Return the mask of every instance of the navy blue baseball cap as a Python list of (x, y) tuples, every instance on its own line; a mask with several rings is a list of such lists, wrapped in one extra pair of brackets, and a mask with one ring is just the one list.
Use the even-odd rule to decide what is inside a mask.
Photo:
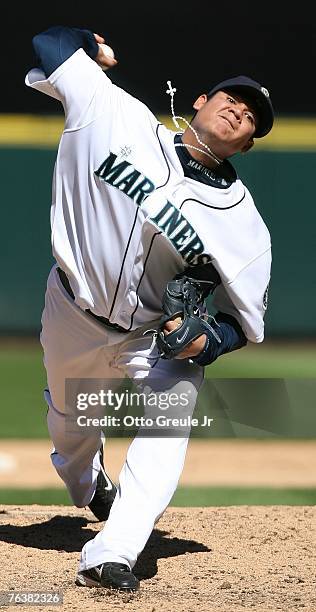
[(268, 134), (272, 128), (274, 120), (274, 113), (268, 90), (260, 84), (247, 76), (238, 76), (224, 81), (218, 84), (209, 91), (207, 95), (210, 97), (219, 91), (236, 91), (236, 93), (244, 94), (253, 104), (258, 120), (258, 124), (253, 137), (259, 138)]

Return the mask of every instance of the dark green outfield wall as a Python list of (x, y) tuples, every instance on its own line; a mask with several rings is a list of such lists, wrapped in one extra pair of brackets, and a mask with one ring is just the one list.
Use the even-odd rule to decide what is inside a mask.
[(53, 261), (50, 251), (50, 233), (49, 216), (51, 197), (51, 180), (56, 152), (49, 150), (7, 149), (0, 149), (1, 183), (1, 214), (0, 237), (1, 276), (0, 299), (0, 331), (26, 333), (39, 330), (47, 274)]
[(314, 186), (316, 174), (316, 152), (262, 152), (250, 152), (246, 157), (236, 159), (235, 164), (241, 177), (251, 191), (259, 210), (271, 232), (273, 256), (272, 277), (269, 294), (269, 307), (266, 318), (267, 335), (293, 335), (316, 336), (316, 195)]
[[(273, 246), (273, 271), (270, 292), (269, 310), (266, 319), (268, 336), (293, 335), (316, 336), (316, 255), (316, 216), (315, 197), (316, 152), (286, 152), (254, 151), (243, 157), (236, 158), (234, 162), (240, 175), (254, 196), (257, 206), (271, 231)], [(2, 148), (0, 152), (1, 178), (1, 214), (0, 237), (1, 274), (0, 297), (0, 332), (28, 333), (39, 330), (46, 278), (51, 265), (49, 215), (51, 195), (51, 179), (56, 151), (48, 150)]]

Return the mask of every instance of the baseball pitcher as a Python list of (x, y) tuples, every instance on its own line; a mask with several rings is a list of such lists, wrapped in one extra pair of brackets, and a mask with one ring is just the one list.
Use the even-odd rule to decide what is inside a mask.
[[(135, 436), (129, 448), (117, 490), (104, 469), (101, 430), (67, 432), (68, 405), (65, 396), (65, 380), (121, 380), (127, 376), (138, 385), (155, 391), (191, 392), (186, 414), (192, 415), (203, 376), (203, 367), (222, 355), (246, 345), (247, 341), (261, 343), (264, 336), (265, 297), (270, 276), (271, 250), (269, 233), (248, 191), (227, 159), (235, 153), (249, 151), (255, 139), (266, 136), (273, 126), (273, 111), (268, 90), (244, 75), (221, 82), (197, 98), (193, 105), (195, 114), (185, 130), (172, 131), (163, 126), (144, 104), (114, 84), (104, 70), (116, 65), (115, 57), (104, 53), (104, 38), (87, 30), (55, 26), (32, 39), (38, 65), (27, 74), (25, 84), (62, 102), (66, 120), (58, 151), (53, 180), (51, 215), (52, 248), (56, 262), (48, 278), (41, 335), (48, 386), (45, 395), (48, 406), (48, 427), (53, 443), (52, 462), (78, 508), (88, 506), (99, 520), (107, 520), (103, 529), (83, 547), (76, 584), (136, 591), (140, 584), (132, 570), (156, 523), (172, 499), (183, 467), (189, 434), (179, 436)], [(212, 292), (215, 317), (208, 317), (205, 300)], [(168, 84), (173, 114), (175, 90)]]

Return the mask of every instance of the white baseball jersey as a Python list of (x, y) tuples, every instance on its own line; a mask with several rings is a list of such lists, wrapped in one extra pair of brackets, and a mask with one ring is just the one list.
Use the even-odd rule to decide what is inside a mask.
[(162, 295), (168, 281), (189, 266), (212, 262), (223, 282), (215, 291), (214, 307), (236, 317), (249, 341), (262, 342), (264, 333), (264, 296), (270, 277), (271, 253), (269, 233), (247, 189), (239, 178), (225, 189), (206, 185), (185, 176), (174, 145), (174, 133), (160, 123), (145, 105), (115, 85), (95, 62), (80, 48), (47, 79), (42, 71), (35, 69), (29, 72), (25, 80), (28, 85), (60, 100), (65, 110), (65, 127), (60, 143), (54, 172), (51, 220), (53, 253), (58, 264), (67, 274), (78, 305), (129, 330), (161, 316)]

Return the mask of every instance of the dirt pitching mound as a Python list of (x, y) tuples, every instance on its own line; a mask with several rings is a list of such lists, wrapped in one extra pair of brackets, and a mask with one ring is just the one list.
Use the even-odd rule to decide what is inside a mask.
[[(111, 593), (107, 590), (75, 587), (74, 582), (80, 551), (85, 542), (93, 537), (103, 524), (95, 523), (89, 511), (63, 507), (23, 506), (0, 506), (1, 561), (0, 566), (1, 589), (12, 591), (62, 591), (64, 599), (63, 607), (29, 605), (19, 609), (39, 611), (76, 610), (118, 612), (229, 612), (295, 610), (316, 611), (315, 537), (316, 523), (316, 507), (248, 507), (244, 506), (225, 508), (169, 508), (159, 522), (134, 569), (135, 573), (141, 580), (141, 591), (135, 595)], [(12, 607), (1, 607), (1, 610), (12, 610)]]

